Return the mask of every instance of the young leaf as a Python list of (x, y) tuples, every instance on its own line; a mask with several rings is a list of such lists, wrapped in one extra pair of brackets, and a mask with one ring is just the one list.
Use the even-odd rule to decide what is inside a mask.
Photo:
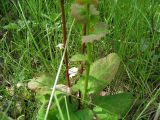
[(103, 90), (106, 86), (107, 85), (114, 79), (118, 70), (120, 64), (120, 60), (119, 56), (115, 53), (112, 53), (110, 54), (106, 57), (100, 59), (96, 61), (91, 65), (90, 72), (90, 76), (92, 76), (92, 79), (96, 81), (97, 79), (97, 82), (93, 82), (94, 91), (95, 90), (97, 91), (95, 92), (100, 92), (100, 90)]
[(76, 20), (80, 22), (81, 23), (86, 23), (88, 18), (87, 17), (87, 8), (86, 10), (85, 6), (81, 5), (74, 3), (76, 4), (72, 4), (71, 9), (71, 13), (72, 15), (75, 19)]
[(95, 41), (95, 40), (99, 41), (100, 40), (104, 37), (105, 37), (105, 36), (107, 33), (107, 27), (106, 23), (102, 22), (98, 23), (97, 23), (94, 28), (95, 31), (91, 34), (86, 36), (82, 36), (82, 43), (86, 43), (90, 42), (91, 43)]
[(99, 15), (99, 10), (98, 12), (95, 6), (96, 5), (90, 5), (89, 10), (91, 15), (95, 15), (95, 16)]
[(129, 93), (120, 93), (120, 94), (105, 96), (94, 96), (93, 100), (93, 104), (94, 104), (102, 108), (103, 109), (108, 111), (119, 116), (119, 117), (124, 115), (129, 109), (133, 101), (133, 96)]
[(85, 61), (86, 60), (86, 56), (82, 54), (76, 54), (75, 56), (74, 54), (70, 60), (73, 61)]

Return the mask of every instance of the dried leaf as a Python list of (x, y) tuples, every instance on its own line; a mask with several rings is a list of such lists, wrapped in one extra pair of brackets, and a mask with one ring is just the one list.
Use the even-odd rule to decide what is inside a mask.
[(70, 94), (71, 94), (70, 88), (67, 86), (62, 84), (58, 84), (57, 86), (56, 84), (56, 90), (57, 90), (64, 93), (69, 95)]
[(36, 77), (33, 78), (33, 80), (32, 78), (28, 84), (28, 88), (33, 91), (38, 93), (45, 94), (49, 93), (51, 91), (50, 88), (52, 87), (53, 81), (52, 82), (53, 78), (51, 75), (44, 73)]

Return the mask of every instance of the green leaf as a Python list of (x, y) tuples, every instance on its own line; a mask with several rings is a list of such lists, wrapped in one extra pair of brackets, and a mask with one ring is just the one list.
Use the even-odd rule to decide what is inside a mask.
[(103, 90), (106, 86), (107, 85), (113, 80), (114, 80), (114, 79), (119, 68), (120, 63), (120, 59), (118, 55), (116, 53), (112, 53), (110, 54), (106, 57), (100, 59), (96, 61), (91, 65), (90, 72), (90, 76), (92, 76), (92, 79), (95, 80), (97, 79), (97, 82), (92, 83), (95, 85), (93, 85), (95, 90), (97, 90), (97, 92), (101, 92), (98, 90)]
[(18, 29), (18, 25), (14, 23), (10, 23), (2, 28), (5, 28), (3, 29), (12, 30), (17, 30)]
[(75, 18), (75, 20), (79, 21), (81, 23), (86, 23), (88, 19), (87, 14), (87, 10), (85, 6), (78, 4), (74, 3), (76, 4), (72, 4), (71, 9), (71, 13), (74, 18)]
[(43, 103), (40, 108), (38, 112), (37, 119), (38, 120), (44, 120), (45, 116), (45, 104), (47, 103)]
[(82, 54), (76, 54), (75, 56), (74, 54), (70, 60), (73, 61), (85, 61), (86, 60), (86, 56)]
[(75, 113), (79, 119), (80, 120), (93, 120), (93, 116), (94, 116), (93, 112), (88, 108), (87, 108), (80, 110)]
[[(92, 120), (94, 115), (92, 111), (93, 110), (88, 109), (90, 108), (86, 108), (79, 110), (77, 110), (77, 104), (75, 99), (72, 99), (72, 103), (67, 102), (68, 109), (70, 118), (70, 120)], [(63, 115), (65, 119), (66, 120), (68, 120), (67, 110), (66, 107), (64, 99), (60, 101), (60, 104)], [(59, 119), (60, 120), (60, 116)]]
[[(93, 77), (94, 76), (89, 76), (88, 84), (87, 93), (87, 94), (91, 94), (100, 93), (98, 92), (102, 91), (102, 87), (101, 87), (103, 83), (101, 83), (101, 80), (99, 80)], [(72, 93), (74, 93), (80, 90), (82, 93), (83, 95), (84, 93), (84, 88), (85, 82), (85, 78), (83, 75), (78, 82), (76, 83), (78, 84), (74, 84), (71, 89)]]
[[(75, 114), (77, 109), (77, 105), (74, 99), (72, 99), (72, 103), (69, 103), (67, 100), (67, 103), (69, 114), (71, 120), (79, 120), (76, 114)], [(63, 114), (63, 117), (66, 119), (64, 120), (68, 120), (67, 109), (65, 103), (66, 105), (65, 100), (66, 99), (62, 99), (60, 102), (61, 109)], [(60, 117), (59, 113), (58, 116), (58, 120), (61, 120)]]
[(1, 112), (0, 113), (0, 120), (14, 120), (12, 118), (8, 117), (5, 113)]
[(93, 110), (95, 113), (97, 118), (101, 120), (120, 120), (117, 118), (119, 118), (116, 114), (112, 114), (108, 112), (103, 110), (101, 107), (96, 106), (96, 108), (95, 106)]
[[(119, 56), (115, 53), (112, 53), (110, 54), (106, 57), (100, 59), (94, 62), (91, 66), (90, 70), (90, 74), (88, 82), (88, 94), (93, 93), (98, 93), (102, 91), (112, 80), (114, 80), (115, 77), (118, 70), (120, 64), (120, 60)], [(73, 85), (72, 88), (72, 92), (73, 92), (80, 90), (83, 94), (84, 92), (85, 77), (83, 75), (78, 82), (76, 83), (78, 84)], [(85, 71), (84, 72), (85, 74)]]
[(98, 22), (100, 23), (97, 23), (93, 29), (95, 31), (91, 34), (86, 36), (82, 36), (82, 43), (86, 43), (90, 42), (91, 43), (95, 41), (95, 40), (99, 41), (100, 40), (104, 37), (105, 37), (105, 36), (107, 33), (107, 27), (106, 23), (102, 22)]
[(133, 96), (129, 93), (120, 93), (120, 94), (105, 96), (94, 96), (93, 100), (93, 104), (94, 104), (102, 108), (103, 109), (108, 111), (119, 116), (119, 117), (124, 115), (127, 111), (128, 112), (129, 109), (133, 101)]
[[(37, 115), (37, 120), (44, 120), (46, 111), (45, 107), (46, 109), (46, 103), (43, 103), (40, 108)], [(50, 109), (49, 113), (48, 114), (47, 120), (57, 120), (57, 117), (56, 116), (58, 113), (57, 109), (53, 108), (55, 109)]]

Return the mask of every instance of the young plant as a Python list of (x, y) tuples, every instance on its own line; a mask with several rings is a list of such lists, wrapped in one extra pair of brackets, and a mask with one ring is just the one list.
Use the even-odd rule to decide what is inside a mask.
[[(107, 27), (106, 23), (102, 22), (98, 22), (98, 18), (99, 12), (96, 7), (98, 0), (76, 0), (76, 2), (72, 4), (71, 9), (71, 13), (76, 20), (84, 26), (82, 40), (82, 54), (73, 55), (70, 61), (75, 62), (82, 62), (85, 64), (81, 68), (80, 75), (79, 79), (76, 84), (69, 85), (67, 86), (60, 84), (56, 86), (57, 90), (54, 95), (55, 100), (54, 100), (49, 112), (48, 119), (61, 120), (91, 120), (94, 118), (102, 120), (117, 120), (121, 118), (126, 114), (129, 109), (131, 104), (132, 104), (133, 98), (131, 94), (127, 92), (128, 93), (120, 93), (113, 95), (107, 95), (109, 96), (103, 95), (102, 97), (101, 93), (106, 87), (108, 85), (114, 80), (117, 73), (119, 69), (121, 61), (120, 57), (115, 53), (111, 53), (107, 56), (99, 59), (93, 62), (92, 61), (92, 45), (99, 41), (106, 36), (107, 32)], [(50, 93), (52, 88), (51, 83), (52, 77), (43, 73), (42, 75), (38, 77), (33, 79), (28, 83), (28, 87), (32, 90), (36, 92), (36, 97), (42, 104), (36, 118), (40, 120), (44, 118), (45, 108), (46, 104), (48, 101), (48, 97)], [(66, 100), (65, 96), (72, 96), (72, 103)], [(64, 2), (65, 1), (61, 0), (62, 9), (63, 13)], [(84, 53), (84, 46), (86, 46), (86, 49)], [(78, 97), (75, 94), (80, 93)], [(65, 22), (63, 25), (63, 30), (65, 29), (64, 26)], [(78, 100), (79, 103), (77, 103), (77, 98)], [(82, 70), (84, 67), (84, 71)]]

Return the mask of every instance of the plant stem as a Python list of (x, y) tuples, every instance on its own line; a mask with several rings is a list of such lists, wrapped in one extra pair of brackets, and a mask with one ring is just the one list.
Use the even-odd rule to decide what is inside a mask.
[[(78, 109), (81, 109), (82, 106), (81, 101), (81, 91), (79, 91), (78, 94)], [(84, 25), (83, 23), (83, 26), (82, 35), (85, 36), (87, 31), (87, 29), (85, 28), (87, 28), (85, 23)], [(81, 62), (80, 73), (81, 76), (83, 73), (84, 66), (84, 62)], [(85, 52), (85, 43), (83, 43), (81, 47), (81, 53), (84, 54)]]
[(85, 79), (84, 90), (83, 103), (84, 103), (87, 96), (88, 80), (89, 80), (90, 64), (91, 58), (91, 43), (88, 43), (87, 46), (87, 57), (88, 61), (86, 63), (86, 72)]
[[(63, 36), (63, 42), (65, 48), (66, 45), (67, 37), (66, 24), (65, 15), (64, 4), (64, 0), (61, 0), (61, 8), (62, 18), (62, 22)], [(67, 50), (66, 49), (64, 61), (65, 62), (66, 72), (66, 78), (68, 87), (71, 87), (71, 84), (70, 83), (68, 69), (69, 71), (68, 58)], [(71, 103), (71, 96), (69, 96), (69, 100)]]
[[(83, 43), (81, 47), (81, 53), (84, 54), (85, 52), (85, 43)], [(86, 26), (86, 24), (84, 24), (83, 27), (83, 36), (85, 36), (87, 31)], [(83, 71), (83, 62), (81, 62), (80, 74), (82, 75)]]
[[(91, 43), (87, 43), (86, 46), (87, 57), (86, 66), (85, 80), (84, 87), (83, 103), (84, 104), (86, 100), (87, 94), (88, 84), (89, 76), (90, 68), (91, 54)], [(86, 34), (89, 34), (90, 23), (89, 22), (90, 18), (89, 17), (89, 10), (90, 4), (87, 5), (88, 17), (88, 23), (86, 25), (86, 29), (85, 27), (86, 31)]]

